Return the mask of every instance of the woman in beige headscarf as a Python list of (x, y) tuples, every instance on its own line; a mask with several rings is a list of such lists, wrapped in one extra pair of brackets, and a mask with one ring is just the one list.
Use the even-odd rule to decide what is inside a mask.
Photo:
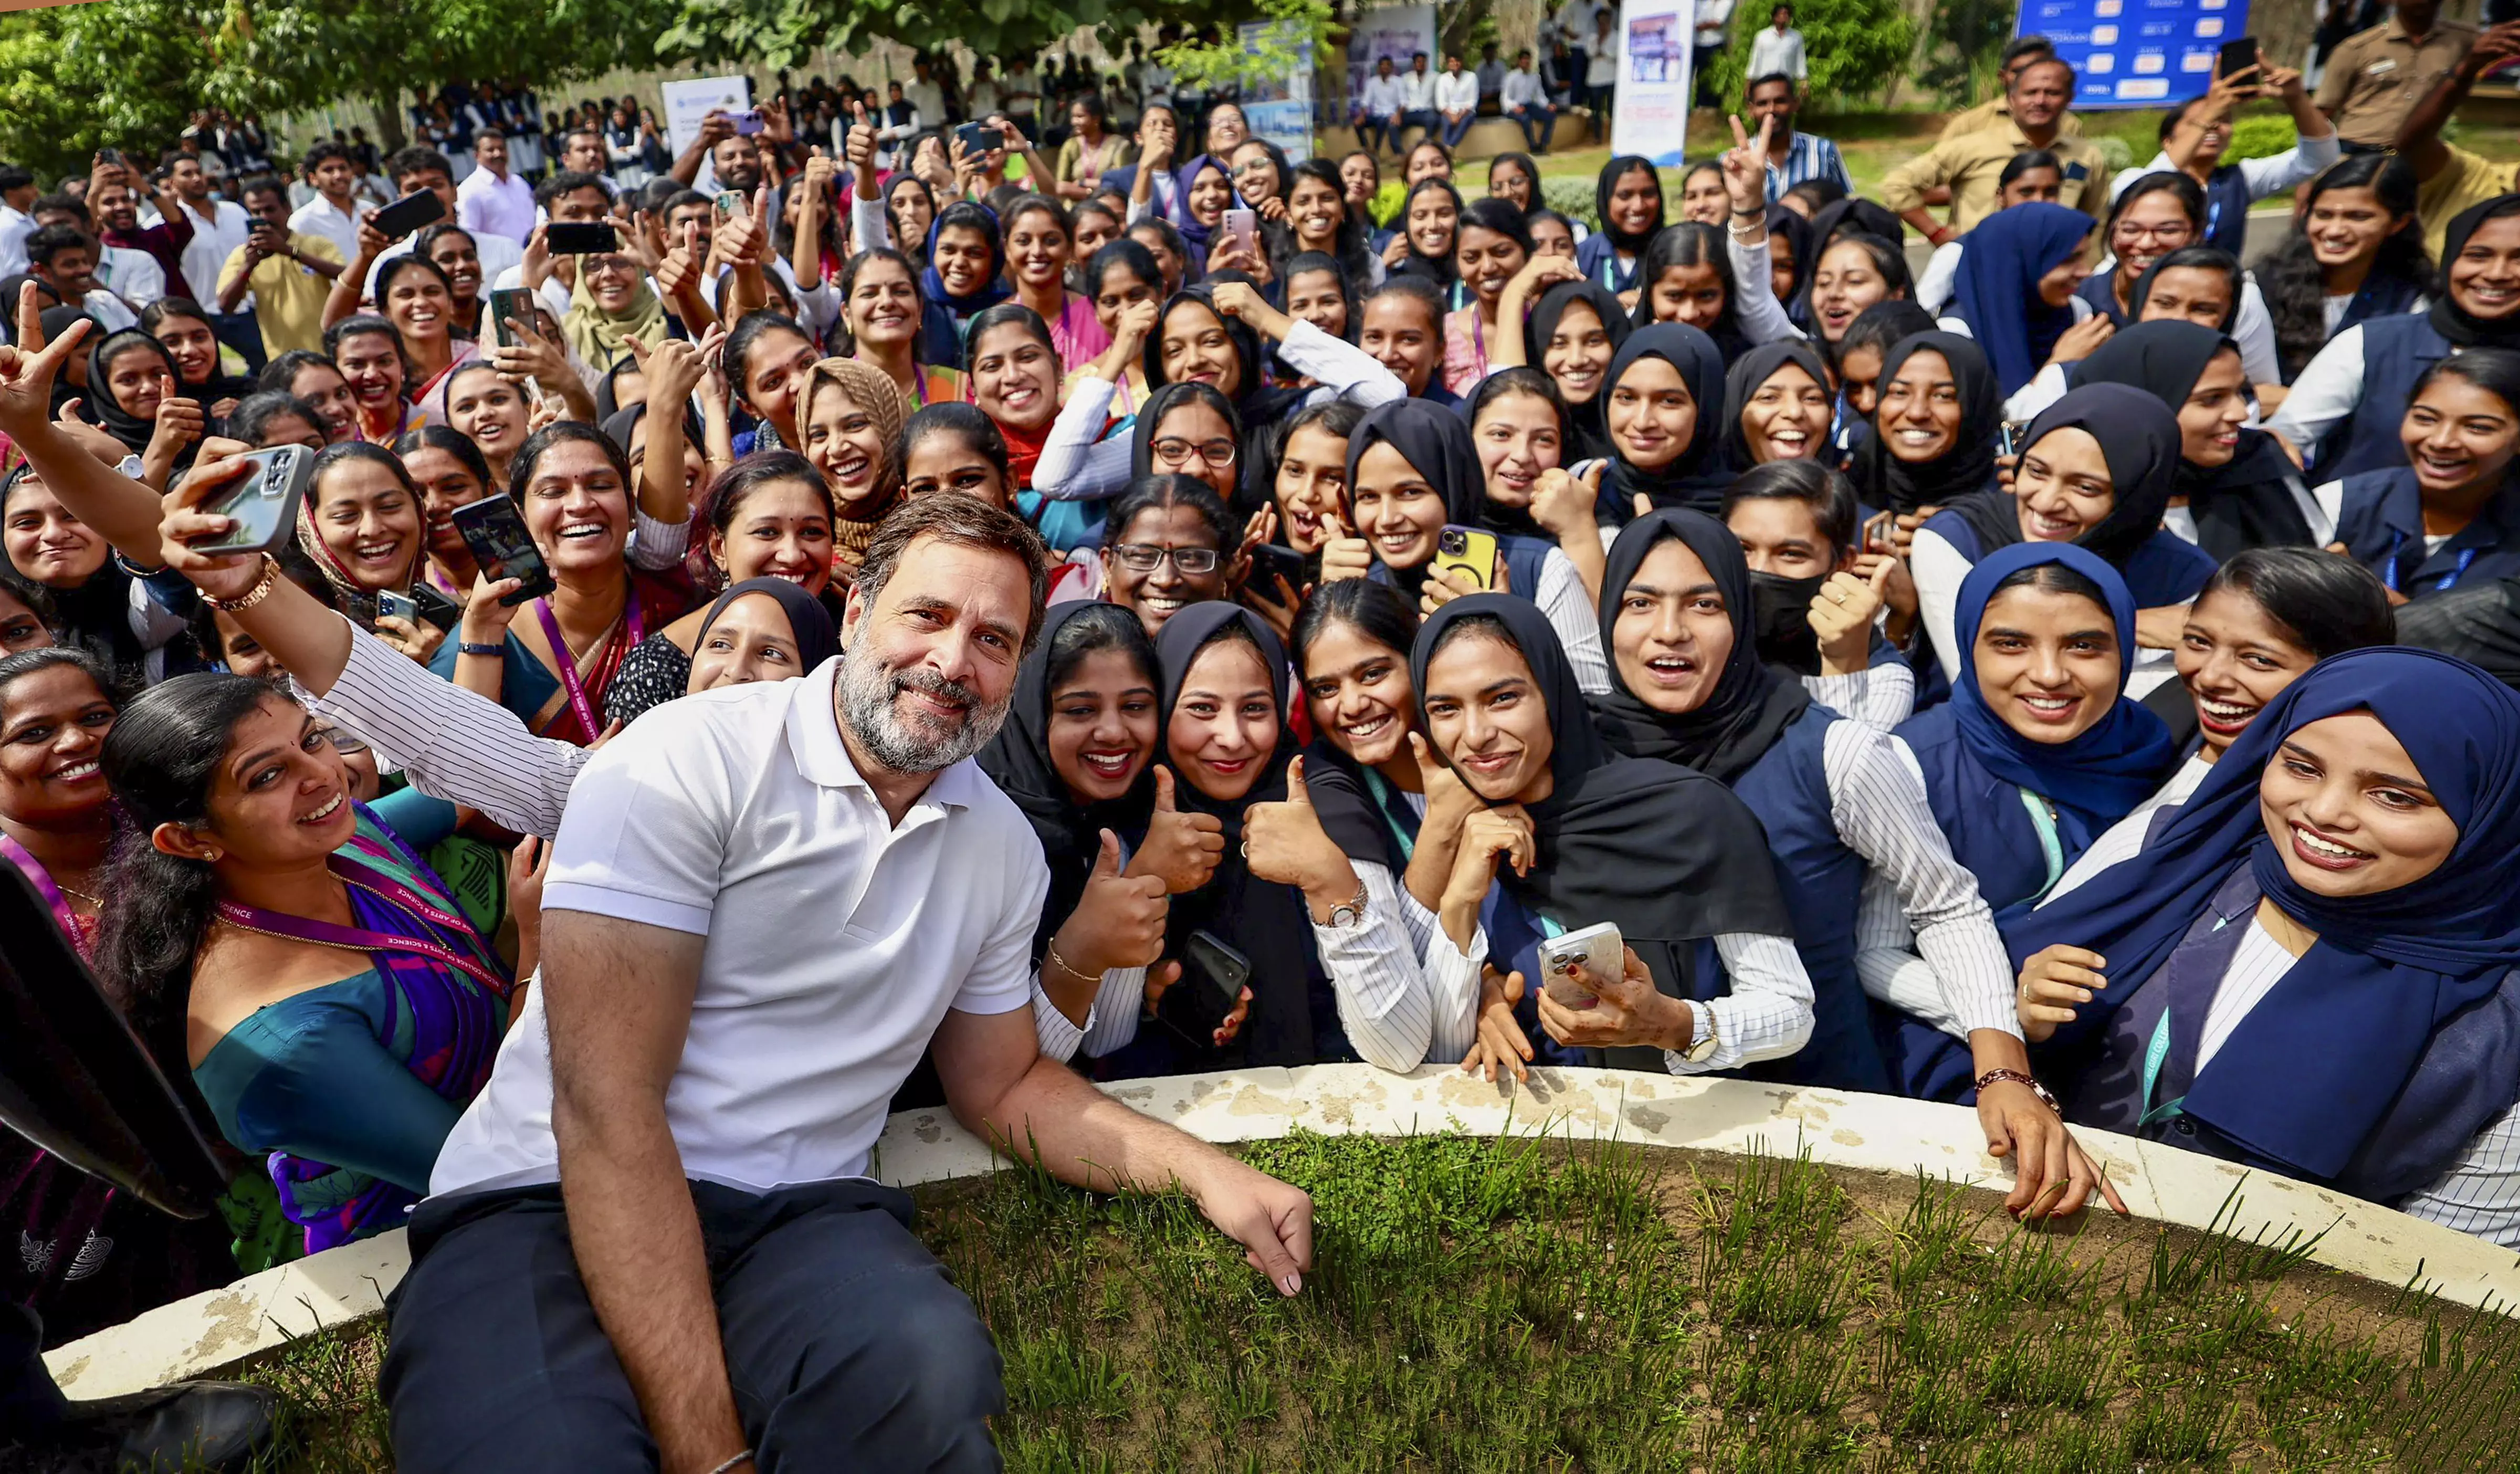
[(657, 344), (667, 336), (665, 306), (649, 285), (645, 271), (635, 254), (618, 252), (577, 256), (569, 309), (561, 323), (569, 349), (599, 378), (631, 355), (624, 339), (635, 336), (646, 344)]
[(832, 357), (819, 360), (808, 373), (796, 412), (804, 456), (821, 472), (835, 500), (833, 585), (848, 585), (878, 524), (901, 499), (902, 474), (897, 453), (905, 417), (902, 396), (890, 378), (878, 366), (853, 359)]

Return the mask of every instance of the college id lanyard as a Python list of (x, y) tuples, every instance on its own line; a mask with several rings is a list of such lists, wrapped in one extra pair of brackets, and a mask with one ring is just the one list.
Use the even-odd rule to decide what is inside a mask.
[[(556, 663), (570, 707), (589, 742), (601, 735), (603, 728), (596, 720), (578, 667), (578, 660), (565, 641), (547, 598), (536, 600), (534, 606), (547, 639), (556, 657)], [(643, 639), (644, 629), (640, 604), (635, 586), (628, 593), (623, 617), (628, 644), (633, 647)], [(598, 653), (603, 649), (605, 641), (597, 646)]]
[[(2395, 532), (2389, 555), (2385, 563), (2383, 581), (2389, 592), (2401, 592), (2399, 567), (2400, 555), (2408, 534), (2400, 530)], [(2433, 584), (2435, 591), (2446, 591), (2455, 586), (2477, 556), (2480, 549), (2472, 547), (2461, 551), (2452, 570), (2439, 577)]]

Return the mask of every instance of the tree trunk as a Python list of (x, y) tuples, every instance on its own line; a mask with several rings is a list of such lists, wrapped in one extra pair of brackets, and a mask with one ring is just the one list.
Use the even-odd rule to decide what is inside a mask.
[(405, 128), (405, 113), (399, 102), (405, 90), (400, 84), (387, 82), (369, 100), (377, 115), (381, 150), (387, 155), (404, 147), (409, 141)]

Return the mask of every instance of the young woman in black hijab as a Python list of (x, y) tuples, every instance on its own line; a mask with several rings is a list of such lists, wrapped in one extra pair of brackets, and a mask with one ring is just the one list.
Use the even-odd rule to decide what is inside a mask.
[[(1750, 809), (1712, 777), (1669, 761), (1618, 757), (1601, 741), (1553, 631), (1535, 607), (1508, 596), (1482, 593), (1448, 604), (1421, 627), (1412, 652), (1411, 674), (1430, 748), (1483, 806), (1466, 823), (1455, 862), (1455, 895), (1494, 881), (1530, 925), (1491, 931), (1489, 952), (1538, 992), (1537, 1019), (1554, 1040), (1612, 1067), (1689, 1073), (1728, 1069), (1794, 1053), (1812, 1034), (1811, 986), (1790, 941), (1792, 923), (1772, 865), (1743, 862), (1766, 854), (1766, 841)], [(1602, 923), (1617, 925), (1628, 951), (1624, 978), (1573, 975), (1574, 990), (1598, 995), (1597, 1006), (1579, 1011), (1546, 995), (1536, 950), (1543, 940)]]
[(1984, 350), (1966, 337), (1934, 329), (1900, 340), (1881, 357), (1870, 432), (1856, 448), (1853, 479), (1865, 505), (1911, 516), (1951, 505), (1968, 496), (1997, 490), (1996, 443), (2002, 418), (2002, 398)]
[(1832, 408), (1828, 372), (1818, 351), (1803, 340), (1798, 339), (1759, 345), (1732, 361), (1726, 378), (1726, 411), (1721, 451), (1725, 465), (1737, 472), (1768, 461), (1821, 458), (1826, 449)]
[(1022, 664), (1005, 725), (978, 757), (979, 765), (1028, 816), (1051, 868), (1051, 884), (1033, 941), (1036, 1024), (1043, 1051), (1060, 1059), (1109, 1052), (1138, 1018), (1150, 963), (1161, 944), (1168, 883), (1153, 867), (1192, 868), (1192, 850), (1178, 833), (1148, 847), (1158, 790), (1151, 766), (1159, 737), (1161, 679), (1153, 645), (1133, 614), (1118, 605), (1078, 601), (1053, 607), (1041, 638)]
[[(1475, 584), (1467, 572), (1433, 570), (1447, 528), (1482, 529), (1486, 484), (1468, 427), (1457, 413), (1418, 397), (1390, 402), (1369, 413), (1348, 439), (1343, 497), (1345, 516), (1372, 562), (1364, 576), (1393, 584), (1424, 613), (1479, 589), (1503, 589), (1537, 605), (1559, 633), (1585, 690), (1606, 689), (1606, 674), (1591, 614), (1593, 599), (1574, 562), (1551, 539), (1498, 532), (1495, 569)], [(1339, 549), (1336, 540), (1325, 557), (1325, 578), (1353, 576), (1355, 548)]]
[[(1918, 529), (1910, 554), (1924, 620), (1947, 678), (1957, 678), (1961, 668), (1955, 620), (1959, 584), (1973, 565), (1994, 551), (2024, 541), (2072, 542), (2105, 560), (2123, 577), (2138, 611), (2164, 610), (2190, 602), (2217, 567), (2215, 558), (2162, 526), (2179, 466), (2182, 436), (2174, 411), (2149, 392), (2105, 382), (2076, 388), (2034, 420), (2022, 439), (2022, 457), (2011, 488), (1981, 492), (1956, 500)], [(2154, 649), (2139, 664), (2133, 693), (2139, 698), (2171, 675), (2166, 649)]]
[(1636, 330), (1614, 356), (1606, 379), (1604, 420), (1614, 454), (1603, 486), (1603, 515), (1616, 526), (1636, 516), (1639, 495), (1654, 507), (1683, 506), (1711, 513), (1720, 509), (1722, 490), (1728, 480), (1716, 451), (1726, 424), (1725, 364), (1717, 345), (1705, 333), (1679, 323), (1663, 323)]
[[(1496, 347), (1491, 370), (1520, 365), (1540, 369), (1555, 384), (1565, 410), (1566, 441), (1562, 463), (1569, 466), (1609, 458), (1613, 450), (1603, 419), (1608, 368), (1633, 330), (1628, 311), (1611, 291), (1596, 281), (1559, 281), (1542, 291), (1528, 311), (1519, 345), (1508, 334)], [(1539, 256), (1508, 288), (1500, 303), (1500, 316), (1510, 321), (1545, 272), (1562, 274), (1561, 257)]]
[(2118, 333), (2077, 367), (2074, 384), (2118, 383), (2143, 390), (2173, 408), (2181, 429), (2182, 444), (2168, 520), (2175, 530), (2183, 520), (2195, 542), (2220, 563), (2254, 547), (2317, 545), (2311, 518), (2320, 514), (2304, 480), (2272, 434), (2245, 426), (2251, 403), (2238, 346), (2227, 334), (2186, 321), (2162, 319), (2140, 322)]
[(1613, 157), (1601, 169), (1597, 180), (1596, 217), (1601, 228), (1578, 245), (1576, 262), (1585, 279), (1615, 295), (1633, 292), (1639, 287), (1639, 261), (1651, 240), (1666, 224), (1664, 195), (1654, 163), (1639, 155)]
[[(88, 353), (87, 408), (95, 423), (144, 462), (144, 475), (155, 473), (161, 480), (168, 471), (188, 467), (206, 426), (200, 419), (199, 406), (183, 398), (178, 368), (172, 354), (155, 337), (135, 329), (106, 335)], [(153, 439), (158, 439), (160, 406), (178, 400), (193, 406), (193, 422), (187, 434), (172, 425), (157, 452), (166, 463), (158, 465), (150, 456)]]

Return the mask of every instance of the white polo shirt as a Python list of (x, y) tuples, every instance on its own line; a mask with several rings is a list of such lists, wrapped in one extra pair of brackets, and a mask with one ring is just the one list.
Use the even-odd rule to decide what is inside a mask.
[[(1040, 845), (1024, 816), (969, 760), (941, 771), (896, 828), (852, 763), (833, 714), (837, 657), (802, 679), (714, 689), (656, 707), (593, 757), (575, 780), (555, 845), (543, 904), (706, 936), (688, 1037), (665, 1103), (686, 1175), (750, 1192), (864, 1175), (890, 1102), (950, 1007), (985, 1015), (1029, 1007), (1031, 935), (1050, 881)], [(502, 1045), (491, 1082), (452, 1129), (434, 1169), (436, 1195), (557, 1181), (550, 1047), (539, 987)]]

